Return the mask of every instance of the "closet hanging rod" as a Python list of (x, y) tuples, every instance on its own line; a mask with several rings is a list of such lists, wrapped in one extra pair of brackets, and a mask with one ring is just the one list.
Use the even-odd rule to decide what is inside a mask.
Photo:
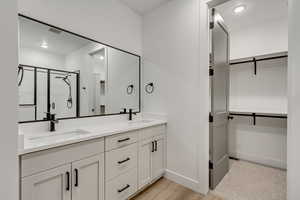
[(250, 60), (249, 58), (249, 60), (241, 61), (234, 62), (230, 62), (230, 65), (234, 65), (248, 63), (261, 61), (272, 60), (277, 59), (286, 58), (289, 56), (287, 55), (284, 55), (280, 56), (275, 56), (263, 58), (258, 58), (254, 57)]
[(269, 118), (281, 118), (285, 119), (288, 117), (285, 115), (279, 115), (265, 114), (249, 113), (250, 114), (238, 113), (230, 113), (231, 116), (249, 116), (251, 117), (255, 115), (256, 117)]
[(240, 116), (253, 117), (253, 124), (255, 127), (256, 123), (256, 119), (257, 117), (264, 118), (272, 118), (283, 119), (287, 119), (287, 115), (281, 114), (283, 115), (279, 114), (265, 114), (249, 113), (236, 113), (232, 112), (229, 114), (232, 118), (232, 116)]

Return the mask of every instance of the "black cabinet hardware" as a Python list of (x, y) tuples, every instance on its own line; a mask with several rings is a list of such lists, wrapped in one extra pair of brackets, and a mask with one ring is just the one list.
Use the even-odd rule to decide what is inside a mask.
[(70, 189), (70, 172), (66, 172), (66, 190), (69, 191)]
[(79, 186), (78, 177), (78, 169), (76, 169), (74, 170), (75, 176), (75, 181), (74, 186), (77, 187)]
[(234, 118), (234, 117), (229, 115), (228, 118), (228, 120), (233, 120)]
[(154, 141), (152, 141), (152, 148), (151, 152), (154, 152), (155, 148), (154, 143)]
[(118, 193), (120, 193), (124, 191), (130, 187), (130, 185), (128, 184), (123, 188), (118, 190)]
[(153, 151), (157, 151), (157, 140), (154, 142), (155, 146), (155, 150)]
[(124, 160), (120, 161), (118, 161), (118, 164), (121, 164), (129, 161), (131, 159), (129, 157)]
[(127, 138), (123, 139), (117, 141), (120, 143), (130, 140), (130, 138)]

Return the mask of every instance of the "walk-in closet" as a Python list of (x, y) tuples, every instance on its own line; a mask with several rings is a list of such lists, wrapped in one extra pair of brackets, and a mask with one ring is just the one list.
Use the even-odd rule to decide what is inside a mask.
[(211, 59), (210, 68), (212, 105), (210, 119), (210, 187), (215, 194), (232, 199), (268, 199), (282, 200), (286, 199), (287, 138), (287, 82), (288, 60), (288, 22), (287, 2), (283, 0), (272, 1), (268, 0), (232, 0), (215, 7), (211, 10), (210, 28), (211, 32)]

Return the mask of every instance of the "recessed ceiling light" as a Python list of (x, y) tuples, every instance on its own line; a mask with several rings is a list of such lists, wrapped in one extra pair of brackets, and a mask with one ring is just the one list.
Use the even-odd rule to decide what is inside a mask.
[(46, 41), (43, 41), (41, 45), (42, 48), (47, 49), (48, 47), (48, 45)]
[(247, 8), (243, 5), (239, 5), (241, 6), (237, 6), (234, 10), (234, 13), (237, 14), (239, 14), (245, 11), (246, 9)]

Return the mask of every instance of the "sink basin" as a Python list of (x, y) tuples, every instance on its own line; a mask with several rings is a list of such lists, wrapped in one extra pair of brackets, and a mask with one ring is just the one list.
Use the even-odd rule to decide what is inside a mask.
[(135, 121), (128, 122), (131, 124), (145, 124), (153, 122), (154, 120), (147, 119), (144, 119)]
[(71, 138), (75, 136), (79, 136), (83, 135), (90, 134), (90, 132), (84, 130), (78, 129), (77, 130), (62, 132), (56, 132), (49, 134), (41, 135), (28, 138), (28, 140), (36, 142), (39, 141), (44, 141), (42, 140), (51, 141), (55, 140), (66, 139)]

